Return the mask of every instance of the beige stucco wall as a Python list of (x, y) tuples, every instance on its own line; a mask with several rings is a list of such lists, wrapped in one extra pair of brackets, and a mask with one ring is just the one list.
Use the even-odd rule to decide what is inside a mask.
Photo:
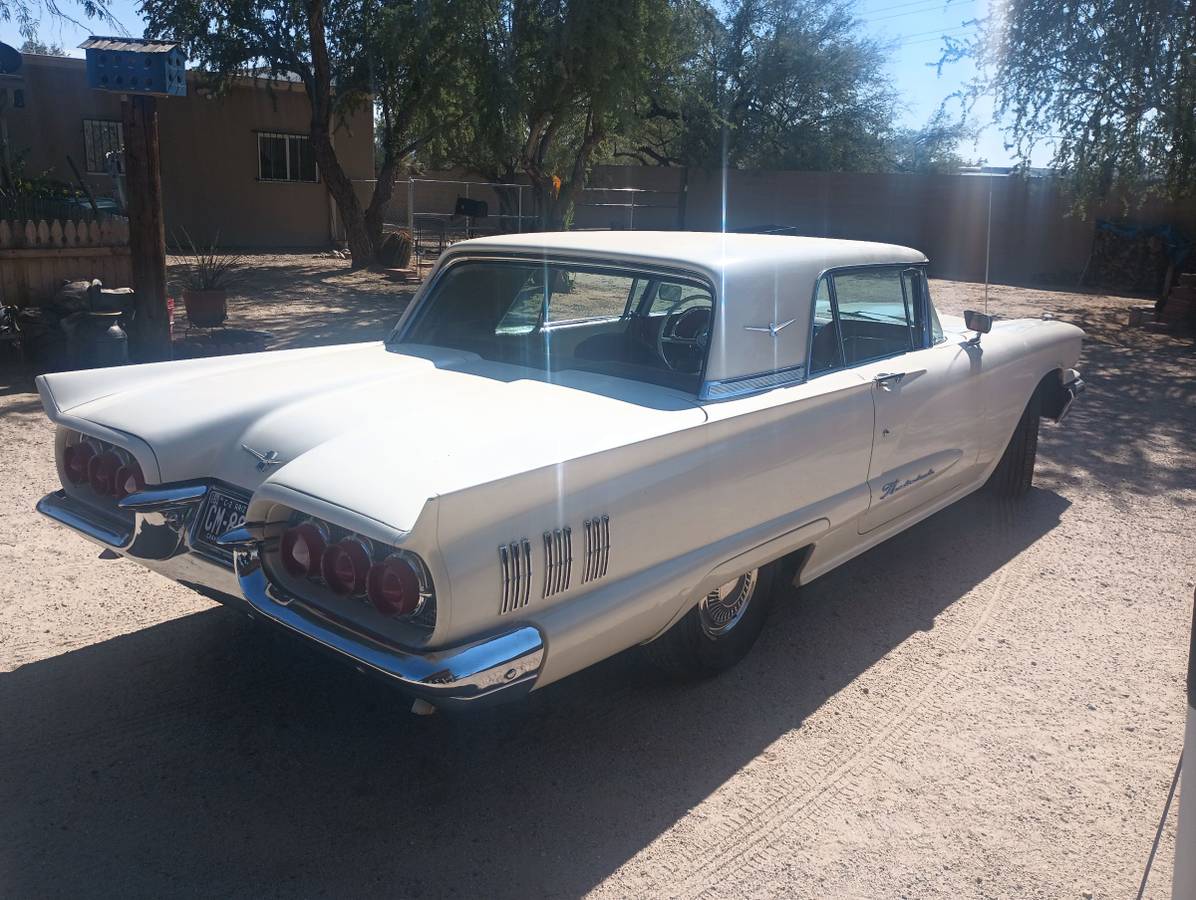
[[(219, 232), (222, 246), (252, 248), (316, 247), (329, 244), (334, 226), (333, 207), (324, 184), (258, 181), (257, 131), (308, 134), (310, 122), (309, 104), (300, 84), (261, 81), (233, 88), (226, 96), (208, 99), (192, 77), (187, 98), (159, 98), (163, 201), (168, 241), (185, 228), (197, 242), (208, 242)], [(26, 157), (31, 175), (45, 171), (56, 179), (73, 182), (67, 154), (84, 170), (83, 118), (120, 120), (120, 94), (88, 89), (83, 60), (27, 56), (24, 67), (25, 108), (5, 110), (11, 150)], [(368, 198), (373, 179), (373, 138), (371, 110), (363, 109), (335, 134), (339, 157), (348, 174), (358, 183), (360, 195)], [(97, 195), (114, 194), (111, 179), (103, 175), (85, 175)]]

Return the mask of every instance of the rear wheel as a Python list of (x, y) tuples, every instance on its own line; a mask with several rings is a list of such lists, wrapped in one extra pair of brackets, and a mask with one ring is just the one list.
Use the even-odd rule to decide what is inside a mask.
[(994, 495), (1003, 498), (1014, 499), (1022, 497), (1031, 489), (1037, 449), (1040, 417), (1040, 398), (1036, 391), (1028, 403), (998, 464), (990, 477), (987, 486)]
[(768, 613), (777, 566), (773, 563), (743, 574), (707, 594), (680, 620), (661, 636), (643, 647), (645, 654), (657, 667), (674, 676), (691, 678), (715, 675), (733, 666), (747, 654), (761, 633)]

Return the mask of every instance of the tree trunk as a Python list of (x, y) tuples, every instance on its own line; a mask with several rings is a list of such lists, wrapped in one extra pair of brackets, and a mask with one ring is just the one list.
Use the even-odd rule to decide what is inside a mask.
[(332, 119), (331, 76), (324, 19), (324, 0), (309, 0), (308, 9), (312, 64), (310, 80), (304, 80), (312, 110), (310, 138), (314, 155), (322, 178), (336, 202), (345, 230), (353, 268), (360, 268), (368, 265), (373, 261), (374, 249), (367, 230), (363, 210), (352, 183), (339, 162), (332, 141), (331, 125)]
[(314, 155), (322, 177), (337, 206), (345, 232), (353, 268), (360, 268), (368, 265), (373, 261), (374, 249), (367, 230), (363, 208), (351, 181), (339, 163), (327, 127), (322, 127), (313, 121), (311, 139)]
[(398, 161), (388, 151), (377, 174), (377, 179), (370, 202), (364, 214), (364, 226), (375, 255), (380, 251), (382, 243), (385, 213), (392, 198), (398, 167)]

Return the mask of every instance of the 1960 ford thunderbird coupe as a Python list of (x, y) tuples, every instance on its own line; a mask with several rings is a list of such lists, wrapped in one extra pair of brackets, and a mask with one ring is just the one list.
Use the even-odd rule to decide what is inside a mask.
[(763, 629), (769, 592), (783, 581), (805, 583), (986, 484), (999, 495), (1016, 498), (1031, 487), (1040, 417), (1061, 420), (1084, 385), (1075, 370), (1083, 332), (1061, 321), (939, 317), (930, 300), (923, 254), (900, 246), (767, 235), (613, 232), (518, 235), (465, 241), (449, 249), (386, 341), (48, 375), (37, 381), (46, 412), (57, 425), (56, 454), (62, 488), (39, 501), (40, 511), (118, 554), (301, 636), (405, 687), (421, 710), (519, 696), (637, 644), (673, 673), (700, 674), (720, 671), (743, 657)]

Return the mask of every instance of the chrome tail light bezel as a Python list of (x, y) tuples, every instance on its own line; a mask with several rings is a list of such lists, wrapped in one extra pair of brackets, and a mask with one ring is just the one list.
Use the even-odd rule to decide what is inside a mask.
[[(381, 542), (321, 518), (291, 510), (278, 519), (271, 515), (272, 522), (264, 529), (267, 537), (262, 546), (266, 577), (275, 587), (303, 602), (309, 603), (330, 613), (368, 610), (383, 620), (413, 626), (428, 633), (435, 628), (437, 610), (435, 589), (428, 566), (418, 554), (404, 548)], [(334, 588), (324, 576), (322, 557), (311, 574), (298, 575), (286, 569), (282, 559), (282, 537), (292, 528), (308, 523), (318, 528), (327, 539), (321, 557), (334, 547), (345, 541), (354, 541), (367, 550), (371, 569), (396, 554), (413, 567), (418, 583), (418, 601), (410, 613), (390, 615), (374, 606), (368, 599), (368, 591), (357, 591), (347, 594)]]

